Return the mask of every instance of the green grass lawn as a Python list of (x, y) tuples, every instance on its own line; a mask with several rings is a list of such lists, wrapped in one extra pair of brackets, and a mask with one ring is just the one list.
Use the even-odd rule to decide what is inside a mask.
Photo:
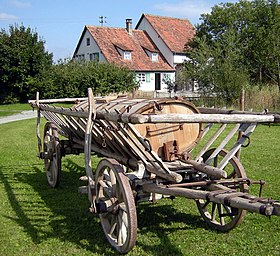
[[(85, 174), (83, 155), (63, 157), (61, 186), (57, 189), (51, 189), (47, 184), (43, 167), (43, 162), (36, 157), (37, 151), (37, 145), (34, 119), (0, 125), (0, 255), (117, 255), (106, 240), (97, 217), (88, 212), (89, 203), (86, 195), (78, 194), (78, 187), (84, 184), (78, 178)], [(280, 255), (280, 218), (275, 216), (270, 219), (263, 216), (248, 213), (242, 224), (235, 229), (228, 233), (220, 233), (209, 229), (202, 220), (193, 201), (182, 198), (177, 198), (173, 201), (165, 199), (155, 204), (142, 203), (137, 206), (138, 220), (138, 236), (136, 246), (128, 255)], [(271, 196), (276, 199), (280, 199), (280, 170), (279, 166), (280, 138), (280, 126), (259, 126), (251, 138), (251, 146), (242, 149), (242, 161), (250, 178), (267, 180), (267, 184), (264, 190), (264, 196)], [(253, 192), (257, 193), (258, 189), (254, 188)]]
[(28, 104), (10, 104), (6, 105), (0, 105), (0, 117), (2, 117), (11, 115), (19, 113), (25, 110), (31, 110), (30, 105)]

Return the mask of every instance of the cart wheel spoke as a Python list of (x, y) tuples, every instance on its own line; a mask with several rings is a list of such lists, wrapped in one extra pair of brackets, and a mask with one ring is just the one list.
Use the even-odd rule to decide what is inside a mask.
[(100, 213), (99, 215), (102, 227), (107, 239), (114, 248), (121, 253), (125, 253), (132, 249), (136, 242), (137, 222), (137, 217), (133, 194), (128, 180), (124, 173), (122, 166), (114, 159), (102, 159), (98, 165), (95, 176), (96, 192), (96, 199), (97, 205), (102, 205), (102, 210), (106, 213)]
[(127, 224), (127, 220), (124, 221), (125, 218), (126, 220), (126, 218), (123, 213), (121, 210), (118, 216), (119, 229), (118, 240), (118, 245), (119, 245), (123, 244), (126, 240), (127, 238), (128, 228)]
[(116, 195), (116, 184), (117, 186), (116, 181), (116, 177), (113, 171), (111, 169), (110, 171), (110, 176), (111, 180), (112, 192), (115, 197)]
[[(241, 223), (246, 213), (246, 210), (236, 209), (232, 208), (223, 204), (214, 203), (209, 200), (205, 200), (199, 199), (201, 200), (196, 200), (199, 212), (208, 225), (218, 230), (225, 232), (235, 227)], [(236, 157), (232, 157), (229, 161), (228, 165), (224, 169), (228, 174), (227, 179), (238, 178), (245, 178), (247, 177), (244, 169), (242, 165)], [(225, 150), (221, 150), (216, 157), (214, 157), (212, 165), (217, 167), (223, 159), (227, 153)], [(202, 156), (205, 163), (211, 155), (215, 149), (210, 149)], [(235, 190), (243, 192), (248, 192), (248, 187), (246, 184), (242, 184)]]
[(117, 226), (117, 222), (115, 221), (114, 221), (111, 226), (111, 228), (109, 234), (111, 236), (112, 236)]
[(220, 223), (223, 227), (225, 224), (225, 219), (223, 215), (223, 209), (221, 204), (218, 204), (217, 206), (219, 215)]
[(217, 212), (217, 205), (218, 204), (214, 203), (212, 205), (211, 220), (214, 221), (215, 221)]
[(112, 187), (112, 184), (110, 175), (108, 173), (104, 173), (104, 176), (105, 180), (104, 181), (107, 185), (108, 186)]

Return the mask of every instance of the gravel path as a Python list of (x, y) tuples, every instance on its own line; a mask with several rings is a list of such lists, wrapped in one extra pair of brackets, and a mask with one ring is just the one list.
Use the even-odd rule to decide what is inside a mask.
[(11, 115), (12, 116), (0, 117), (0, 124), (2, 124), (15, 121), (27, 119), (34, 118), (37, 116), (37, 111), (29, 110), (25, 111), (20, 112), (22, 113)]

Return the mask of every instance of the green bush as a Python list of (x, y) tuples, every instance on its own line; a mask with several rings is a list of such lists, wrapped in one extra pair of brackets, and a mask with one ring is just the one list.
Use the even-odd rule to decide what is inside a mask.
[(105, 95), (111, 93), (116, 93), (133, 91), (138, 85), (135, 81), (135, 74), (127, 69), (106, 63), (99, 63), (91, 61), (87, 62), (69, 61), (70, 62), (65, 61), (52, 66), (50, 70), (44, 76), (42, 81), (32, 88), (34, 89), (33, 93), (35, 98), (35, 92), (37, 89), (44, 98), (80, 97), (87, 96), (87, 88), (92, 88), (95, 95)]

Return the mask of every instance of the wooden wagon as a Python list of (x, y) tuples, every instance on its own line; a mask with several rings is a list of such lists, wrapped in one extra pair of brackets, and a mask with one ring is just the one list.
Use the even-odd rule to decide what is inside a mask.
[[(135, 202), (154, 201), (164, 197), (175, 197), (179, 196), (195, 200), (199, 211), (204, 220), (213, 228), (223, 231), (227, 231), (237, 226), (243, 219), (246, 211), (259, 213), (267, 216), (280, 215), (280, 202), (255, 196), (249, 194), (249, 185), (257, 183), (262, 189), (263, 181), (254, 181), (249, 179), (237, 155), (241, 147), (249, 143), (251, 134), (259, 123), (279, 123), (280, 119), (278, 114), (257, 113), (197, 108), (189, 102), (178, 99), (130, 99), (123, 97), (111, 99), (104, 97), (94, 97), (90, 88), (87, 98), (51, 100), (39, 100), (39, 93), (36, 100), (30, 101), (32, 107), (38, 110), (37, 131), (39, 157), (44, 160), (45, 168), (48, 182), (51, 187), (59, 186), (61, 167), (61, 158), (67, 154), (75, 154), (84, 153), (87, 185), (79, 189), (88, 194), (91, 212), (99, 214), (103, 230), (110, 244), (119, 252), (125, 253), (131, 250), (135, 244), (137, 233), (137, 219)], [(92, 153), (104, 157), (99, 163), (95, 171), (92, 171), (91, 160)], [(40, 136), (40, 118), (42, 114), (48, 121), (45, 126), (43, 141)], [(73, 108), (56, 107), (53, 103), (62, 102), (74, 102)], [(229, 144), (237, 133), (239, 138), (232, 144), (230, 150), (225, 150), (225, 146)], [(212, 144), (221, 138), (218, 147)], [(206, 136), (210, 137), (202, 144), (202, 138)], [(233, 124), (229, 129), (227, 124)]]

